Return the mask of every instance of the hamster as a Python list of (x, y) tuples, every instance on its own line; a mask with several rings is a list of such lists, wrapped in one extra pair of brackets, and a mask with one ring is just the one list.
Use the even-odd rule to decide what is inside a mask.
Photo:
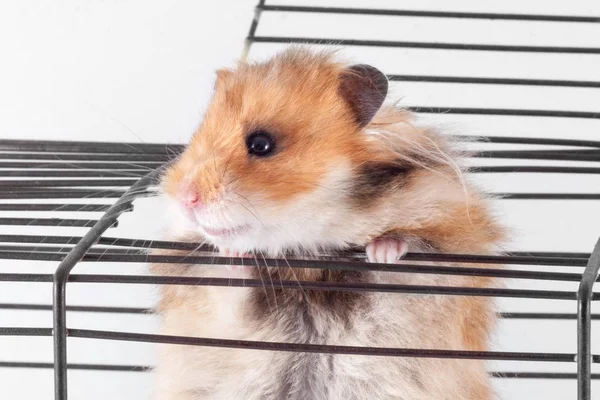
[[(246, 256), (250, 266), (263, 257), (303, 257), (362, 246), (369, 262), (399, 263), (406, 252), (496, 254), (505, 236), (503, 227), (492, 218), (487, 198), (463, 178), (458, 147), (432, 130), (415, 125), (412, 113), (385, 104), (388, 88), (387, 77), (372, 65), (348, 65), (335, 59), (334, 54), (293, 47), (262, 63), (240, 63), (235, 70), (218, 70), (213, 97), (201, 125), (182, 154), (165, 172), (162, 184), (168, 202), (188, 224), (173, 222), (168, 238), (214, 245), (224, 256)], [(157, 310), (162, 334), (261, 341), (360, 346), (486, 351), (495, 320), (494, 302), (489, 298), (411, 294), (329, 292), (278, 288), (272, 281), (283, 280), (487, 287), (498, 284), (490, 277), (326, 270), (288, 267), (268, 268), (178, 265), (152, 265), (154, 274), (202, 277), (245, 277), (264, 280), (263, 288), (162, 286)], [(317, 354), (163, 345), (156, 371), (156, 400), (388, 400), (490, 400), (494, 397), (483, 360), (469, 360)]]

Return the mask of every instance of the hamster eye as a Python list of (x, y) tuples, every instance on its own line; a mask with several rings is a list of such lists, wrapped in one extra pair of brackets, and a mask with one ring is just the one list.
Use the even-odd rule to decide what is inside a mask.
[(261, 157), (269, 156), (275, 149), (275, 144), (274, 140), (271, 135), (264, 131), (256, 131), (247, 136), (246, 141), (246, 146), (249, 154)]

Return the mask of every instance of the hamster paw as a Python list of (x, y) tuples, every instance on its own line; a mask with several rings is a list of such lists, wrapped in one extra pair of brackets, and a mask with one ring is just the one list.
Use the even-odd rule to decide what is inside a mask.
[(367, 260), (372, 263), (395, 263), (407, 253), (408, 249), (408, 244), (403, 240), (387, 238), (379, 238), (369, 243), (366, 247)]
[[(250, 274), (250, 268), (246, 266), (240, 265), (227, 265), (226, 267), (228, 271), (235, 273), (244, 274)], [(239, 252), (233, 251), (226, 249), (220, 249), (220, 256), (225, 257), (237, 258), (242, 257), (248, 257), (248, 254), (244, 254)]]

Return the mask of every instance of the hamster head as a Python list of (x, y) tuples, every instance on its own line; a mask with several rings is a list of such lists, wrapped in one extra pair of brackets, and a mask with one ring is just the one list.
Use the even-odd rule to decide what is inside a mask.
[[(366, 211), (388, 178), (404, 171), (403, 167), (390, 162), (396, 157), (382, 150), (380, 141), (374, 141), (366, 131), (385, 99), (388, 86), (386, 76), (373, 67), (362, 65), (347, 66), (333, 60), (331, 54), (313, 53), (303, 49), (291, 49), (264, 63), (241, 64), (234, 70), (222, 70), (217, 73), (214, 95), (201, 125), (185, 150), (164, 175), (163, 188), (172, 204), (192, 223), (192, 227), (212, 245), (238, 251), (260, 251), (266, 254), (279, 254), (285, 251), (337, 248), (358, 244), (374, 233), (376, 224), (368, 220)], [(370, 178), (367, 182), (362, 178), (366, 170)]]

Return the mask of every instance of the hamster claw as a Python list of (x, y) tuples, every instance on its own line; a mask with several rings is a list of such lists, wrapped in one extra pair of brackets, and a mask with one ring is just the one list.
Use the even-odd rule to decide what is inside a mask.
[(379, 238), (369, 243), (366, 247), (366, 253), (368, 261), (372, 263), (395, 263), (403, 257), (408, 252), (408, 243), (402, 240), (387, 238)]

